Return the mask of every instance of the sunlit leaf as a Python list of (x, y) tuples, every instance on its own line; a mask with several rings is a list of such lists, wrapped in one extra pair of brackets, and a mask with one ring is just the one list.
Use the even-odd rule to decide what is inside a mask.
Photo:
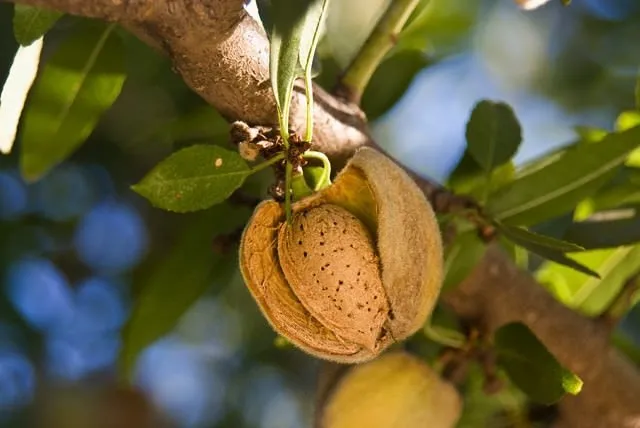
[(538, 158), (529, 161), (519, 166), (519, 167), (515, 174), (515, 178), (519, 180), (527, 176), (539, 171), (556, 162), (575, 146), (568, 147), (559, 147), (549, 152)]
[(104, 111), (109, 108), (118, 96), (125, 79), (122, 47), (117, 35), (113, 33), (113, 25), (101, 26), (81, 26), (64, 40), (43, 68), (32, 89), (24, 114), (21, 133), (21, 157), (20, 162), (22, 175), (29, 180), (37, 179), (73, 153), (90, 135)]
[(584, 126), (577, 126), (573, 128), (577, 133), (582, 143), (591, 143), (600, 141), (608, 135), (608, 131), (604, 129), (592, 127)]
[(636, 81), (635, 90), (635, 101), (636, 107), (639, 111), (640, 109), (640, 79), (639, 77)]
[(43, 44), (43, 39), (39, 38), (28, 46), (20, 46), (17, 51), (10, 69), (7, 79), (4, 83), (0, 97), (0, 141), (0, 152), (6, 154), (10, 153), (14, 144), (20, 118), (26, 102), (27, 96), (36, 77), (40, 61)]
[(581, 391), (583, 383), (579, 377), (563, 367), (526, 325), (519, 323), (510, 323), (499, 328), (495, 334), (495, 347), (499, 363), (505, 370), (510, 379), (533, 400), (543, 404), (551, 404), (557, 402), (566, 394), (576, 395)]
[[(616, 121), (615, 128), (617, 130), (625, 130), (640, 125), (640, 111), (635, 110), (631, 111), (626, 111), (621, 113), (618, 117)], [(625, 163), (628, 167), (629, 166), (640, 168), (640, 148), (637, 148), (629, 154), (629, 156)]]
[(623, 131), (634, 127), (640, 125), (640, 112), (635, 110), (629, 110), (623, 112), (617, 117), (615, 125), (615, 130), (619, 131)]
[(504, 186), (491, 196), (487, 208), (488, 213), (494, 218), (508, 224), (521, 225), (531, 225), (570, 211), (581, 200), (595, 192), (614, 176), (619, 167), (623, 164), (629, 153), (640, 144), (640, 127), (635, 127), (626, 131), (610, 134), (598, 143), (580, 145), (567, 152), (552, 163)]
[(537, 279), (551, 290), (564, 304), (589, 316), (598, 316), (610, 303), (615, 298), (629, 278), (640, 270), (640, 247), (620, 247), (615, 249), (595, 250), (572, 255), (575, 260), (599, 273), (600, 278), (594, 278), (552, 263), (547, 263), (541, 267), (536, 274)]
[(140, 277), (141, 281), (135, 288), (139, 290), (129, 322), (123, 332), (123, 346), (119, 360), (120, 372), (123, 378), (131, 380), (139, 353), (156, 340), (171, 330), (186, 311), (212, 284), (213, 276), (220, 285), (236, 270), (236, 257), (234, 251), (227, 251), (221, 254), (212, 251), (212, 239), (219, 235), (233, 232), (247, 221), (250, 214), (250, 209), (234, 207), (228, 204), (221, 204), (207, 211), (186, 216), (184, 229), (177, 235), (179, 240), (167, 248), (167, 254), (158, 260)]
[(507, 225), (498, 223), (498, 226), (500, 231), (515, 242), (519, 243), (526, 242), (537, 246), (544, 247), (561, 252), (571, 252), (584, 251), (583, 247), (577, 244), (558, 239), (533, 232), (521, 227)]
[(516, 153), (522, 140), (521, 127), (511, 107), (504, 103), (483, 100), (474, 107), (466, 128), (467, 149), (476, 162), (486, 171), (490, 171), (510, 160)]
[(486, 249), (486, 245), (478, 236), (477, 231), (470, 231), (459, 234), (451, 245), (447, 249), (445, 256), (443, 290), (450, 290), (459, 284), (471, 273), (483, 256)]
[(283, 126), (287, 127), (288, 116), (293, 86), (295, 79), (303, 74), (300, 58), (307, 58), (315, 48), (309, 40), (313, 40), (313, 36), (317, 31), (324, 5), (327, 0), (271, 0), (268, 14), (273, 23), (272, 30), (270, 34), (270, 73), (272, 85)]
[(134, 185), (132, 189), (149, 200), (154, 206), (171, 211), (180, 212), (196, 211), (210, 207), (227, 199), (235, 190), (239, 188), (252, 171), (237, 152), (230, 151), (214, 145), (195, 145), (176, 152), (155, 166), (138, 184)]
[(617, 208), (632, 205), (640, 204), (640, 186), (630, 182), (625, 182), (612, 186), (605, 186), (593, 196), (583, 200), (577, 205), (574, 214), (574, 221), (582, 221), (588, 218), (597, 212), (616, 209)]
[(13, 27), (16, 40), (21, 46), (27, 46), (41, 37), (52, 28), (57, 21), (63, 14), (54, 10), (44, 8), (40, 8), (19, 4), (14, 5)]

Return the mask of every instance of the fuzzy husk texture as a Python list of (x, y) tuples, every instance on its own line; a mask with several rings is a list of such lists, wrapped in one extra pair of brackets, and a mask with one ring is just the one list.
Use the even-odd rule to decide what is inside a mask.
[(460, 417), (462, 408), (461, 397), (454, 386), (440, 378), (424, 361), (405, 352), (390, 352), (373, 361), (352, 367), (338, 382), (322, 407), (318, 409), (317, 428), (341, 428), (364, 427), (389, 428), (454, 428)]
[[(293, 204), (293, 225), (286, 225), (283, 206), (273, 201), (265, 201), (258, 205), (243, 234), (240, 250), (240, 268), (246, 284), (265, 317), (276, 331), (301, 349), (317, 357), (341, 363), (356, 363), (372, 359), (395, 342), (407, 338), (422, 326), (433, 309), (442, 283), (442, 245), (438, 225), (430, 205), (412, 179), (391, 160), (374, 149), (359, 149), (329, 187)], [(343, 260), (358, 260), (355, 270), (343, 263), (341, 270), (327, 270)], [(341, 248), (344, 256), (325, 260), (328, 253)], [(335, 274), (345, 275), (342, 285), (335, 281)], [(346, 227), (348, 239), (342, 239), (342, 232)], [(362, 280), (356, 280), (359, 265)], [(376, 269), (380, 278), (374, 280)]]

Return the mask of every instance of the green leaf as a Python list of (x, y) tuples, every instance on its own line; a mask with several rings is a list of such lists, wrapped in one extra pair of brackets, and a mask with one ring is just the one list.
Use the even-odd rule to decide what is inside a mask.
[(487, 181), (487, 175), (467, 151), (463, 156), (455, 169), (449, 179), (449, 186), (455, 193), (468, 195), (478, 200), (484, 198), (488, 192), (494, 192), (501, 187), (512, 181), (515, 175), (515, 168), (512, 162), (508, 162), (492, 170)]
[(101, 26), (82, 26), (82, 31), (75, 31), (61, 44), (42, 70), (33, 87), (24, 114), (21, 133), (21, 155), (20, 164), (23, 177), (28, 180), (38, 179), (52, 168), (72, 154), (90, 135), (104, 111), (108, 109), (119, 95), (126, 76), (124, 71), (122, 47), (119, 38), (113, 32), (114, 25)]
[(495, 346), (499, 363), (505, 370), (511, 381), (533, 400), (540, 403), (549, 405), (559, 401), (566, 393), (577, 395), (581, 390), (583, 383), (579, 377), (563, 367), (526, 325), (519, 323), (511, 323), (503, 326), (495, 332)]
[(369, 120), (373, 121), (391, 108), (401, 97), (406, 91), (416, 75), (429, 64), (429, 60), (423, 53), (415, 51), (402, 51), (386, 59), (380, 65), (375, 71), (363, 94), (361, 105)]
[(640, 79), (639, 77), (636, 81), (635, 90), (635, 101), (636, 109), (640, 110)]
[(52, 28), (57, 21), (63, 14), (60, 12), (44, 8), (40, 8), (19, 4), (14, 5), (13, 27), (15, 39), (21, 46), (27, 46), (41, 37)]
[(486, 211), (494, 218), (506, 224), (531, 225), (570, 211), (581, 200), (595, 192), (614, 176), (618, 168), (624, 163), (628, 154), (640, 144), (640, 127), (635, 127), (626, 131), (610, 134), (600, 142), (580, 145), (573, 148), (552, 163), (506, 185), (490, 196)]
[(611, 186), (607, 185), (600, 189), (596, 194), (589, 198), (582, 200), (576, 207), (574, 214), (574, 220), (579, 221), (587, 219), (597, 212), (607, 211), (626, 206), (640, 204), (640, 186), (631, 182), (623, 182)]
[[(619, 131), (622, 130), (626, 130), (636, 126), (640, 125), (640, 112), (635, 110), (631, 111), (626, 111), (621, 113), (618, 117), (615, 124), (615, 129)], [(640, 147), (631, 152), (628, 158), (625, 163), (627, 166), (636, 167), (636, 168), (640, 167)]]
[(447, 249), (445, 256), (443, 290), (451, 290), (469, 276), (483, 256), (486, 249), (486, 245), (478, 236), (477, 231), (473, 230), (459, 234), (451, 245)]
[(307, 41), (312, 39), (316, 32), (326, 0), (272, 0), (268, 14), (273, 23), (270, 40), (270, 74), (273, 92), (274, 92), (281, 122), (281, 126), (286, 133), (288, 126), (288, 119), (292, 90), (295, 79), (302, 75), (301, 70), (300, 57), (307, 58), (312, 52), (303, 52), (303, 49), (310, 50), (312, 43)]
[(182, 113), (174, 119), (161, 125), (155, 130), (147, 141), (153, 140), (165, 139), (174, 144), (211, 141), (216, 142), (227, 143), (229, 132), (229, 123), (215, 109), (208, 105), (203, 105), (186, 112)]
[(212, 145), (195, 145), (176, 152), (155, 166), (138, 184), (134, 185), (132, 189), (149, 200), (154, 206), (167, 210), (177, 212), (189, 212), (208, 208), (227, 199), (235, 190), (239, 188), (252, 171), (238, 153)]
[(634, 127), (640, 125), (640, 112), (633, 110), (629, 110), (621, 112), (616, 119), (614, 129), (617, 131), (623, 131)]
[(522, 140), (520, 125), (511, 107), (505, 103), (483, 100), (474, 107), (466, 129), (467, 149), (476, 162), (486, 171), (490, 171), (510, 160), (516, 153)]
[(561, 252), (574, 252), (583, 251), (584, 247), (574, 243), (561, 240), (533, 232), (521, 227), (505, 225), (501, 223), (497, 223), (499, 230), (507, 237), (518, 243), (526, 242), (538, 246), (547, 248)]
[[(578, 244), (588, 249), (597, 249), (612, 248), (630, 245), (640, 242), (640, 214), (632, 209), (618, 211), (623, 215), (630, 210), (634, 213), (630, 216), (621, 218), (605, 219), (600, 220), (594, 219), (572, 223), (569, 227), (564, 236), (565, 239)], [(614, 216), (615, 212), (608, 214)]]
[(139, 277), (141, 281), (136, 287), (140, 292), (136, 299), (132, 314), (123, 332), (123, 346), (119, 359), (119, 369), (123, 378), (131, 380), (136, 360), (140, 352), (149, 345), (171, 330), (182, 315), (211, 285), (213, 276), (219, 284), (228, 280), (227, 275), (236, 273), (236, 257), (233, 251), (218, 253), (212, 251), (212, 239), (217, 236), (233, 232), (246, 222), (250, 214), (250, 209), (234, 207), (228, 204), (222, 204), (208, 211), (190, 215), (183, 230), (177, 235), (178, 239), (170, 248), (169, 252), (154, 262), (147, 273), (146, 269)]
[(589, 316), (596, 316), (602, 313), (616, 297), (628, 279), (640, 270), (640, 247), (620, 247), (615, 249), (595, 250), (572, 255), (576, 261), (598, 272), (601, 278), (594, 278), (552, 263), (546, 263), (536, 273), (537, 280), (549, 289), (564, 304)]
[(503, 386), (490, 394), (487, 394), (487, 382), (486, 369), (482, 364), (475, 361), (470, 361), (467, 368), (468, 372), (463, 383), (460, 387), (464, 392), (464, 404), (461, 415), (454, 428), (502, 427), (509, 426), (507, 421), (519, 421), (523, 412), (530, 404), (525, 394), (511, 383), (502, 370), (495, 374)]
[(293, 200), (299, 200), (304, 198), (312, 194), (313, 192), (309, 186), (306, 180), (304, 173), (302, 174), (297, 174), (293, 175), (291, 182), (291, 190), (293, 194), (292, 196)]
[(570, 246), (571, 244), (556, 240), (553, 238), (540, 235), (529, 232), (523, 229), (511, 228), (498, 222), (497, 225), (504, 234), (507, 237), (516, 244), (544, 258), (569, 267), (578, 271), (598, 278), (598, 273), (588, 267), (581, 264), (573, 259), (566, 256), (563, 251), (551, 246), (552, 245), (561, 246)]
[(394, 52), (413, 50), (421, 52), (427, 52), (431, 56), (443, 57), (460, 48), (476, 21), (479, 5), (475, 2), (470, 2), (463, 0), (422, 0), (414, 12), (413, 16), (400, 34)]
[(325, 171), (324, 167), (314, 165), (304, 166), (303, 171), (304, 177), (307, 183), (310, 188), (316, 191), (320, 189), (323, 185), (322, 181), (325, 176)]

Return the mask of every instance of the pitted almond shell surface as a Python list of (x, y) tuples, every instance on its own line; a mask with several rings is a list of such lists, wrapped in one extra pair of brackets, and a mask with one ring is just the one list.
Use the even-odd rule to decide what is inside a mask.
[(285, 278), (278, 254), (278, 233), (285, 221), (284, 209), (274, 201), (261, 202), (256, 209), (243, 234), (240, 251), (240, 266), (245, 282), (261, 310), (274, 329), (298, 347), (317, 357), (344, 363), (355, 363), (372, 359), (395, 341), (408, 337), (421, 327), (433, 309), (442, 283), (442, 250), (439, 229), (431, 207), (420, 190), (405, 172), (384, 155), (369, 147), (358, 150), (331, 186), (293, 204), (293, 214), (326, 204), (342, 207), (357, 217), (371, 234), (375, 243), (381, 271), (382, 283), (390, 309), (385, 328), (389, 333), (379, 338), (374, 351), (337, 335), (312, 315), (295, 294)]
[(293, 217), (291, 226), (283, 224), (279, 232), (278, 255), (286, 280), (303, 305), (313, 317), (345, 341), (361, 345), (373, 352), (377, 350), (379, 338), (383, 335), (383, 326), (387, 320), (389, 308), (381, 278), (378, 258), (371, 234), (358, 218), (343, 208), (330, 204), (324, 204), (306, 210), (298, 211)]

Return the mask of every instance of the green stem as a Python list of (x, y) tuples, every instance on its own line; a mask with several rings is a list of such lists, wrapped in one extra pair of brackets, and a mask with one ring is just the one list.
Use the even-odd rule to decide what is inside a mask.
[(340, 84), (343, 91), (347, 93), (351, 101), (359, 103), (367, 85), (374, 72), (386, 55), (395, 45), (397, 37), (418, 4), (420, 0), (393, 0), (352, 62), (342, 77)]
[[(310, 68), (305, 72), (305, 83), (306, 105), (306, 124), (305, 141), (312, 142), (313, 130), (313, 92), (311, 71)], [(307, 66), (310, 67), (310, 65)]]
[(251, 174), (256, 173), (284, 159), (285, 155), (284, 153), (280, 153), (275, 156), (251, 168)]
[(291, 190), (290, 192), (291, 187), (292, 173), (293, 167), (291, 163), (287, 161), (285, 169), (285, 206), (286, 220), (289, 225), (291, 222)]
[(441, 327), (435, 328), (429, 322), (424, 326), (423, 330), (426, 337), (433, 341), (442, 345), (458, 349), (463, 348), (466, 342), (466, 340), (463, 334), (455, 330), (446, 329)]
[(315, 192), (331, 184), (330, 176), (331, 174), (331, 164), (328, 158), (324, 153), (315, 151), (308, 151), (304, 153), (304, 157), (314, 159), (320, 160), (323, 164), (323, 172), (321, 177), (319, 181), (319, 188), (314, 189)]

